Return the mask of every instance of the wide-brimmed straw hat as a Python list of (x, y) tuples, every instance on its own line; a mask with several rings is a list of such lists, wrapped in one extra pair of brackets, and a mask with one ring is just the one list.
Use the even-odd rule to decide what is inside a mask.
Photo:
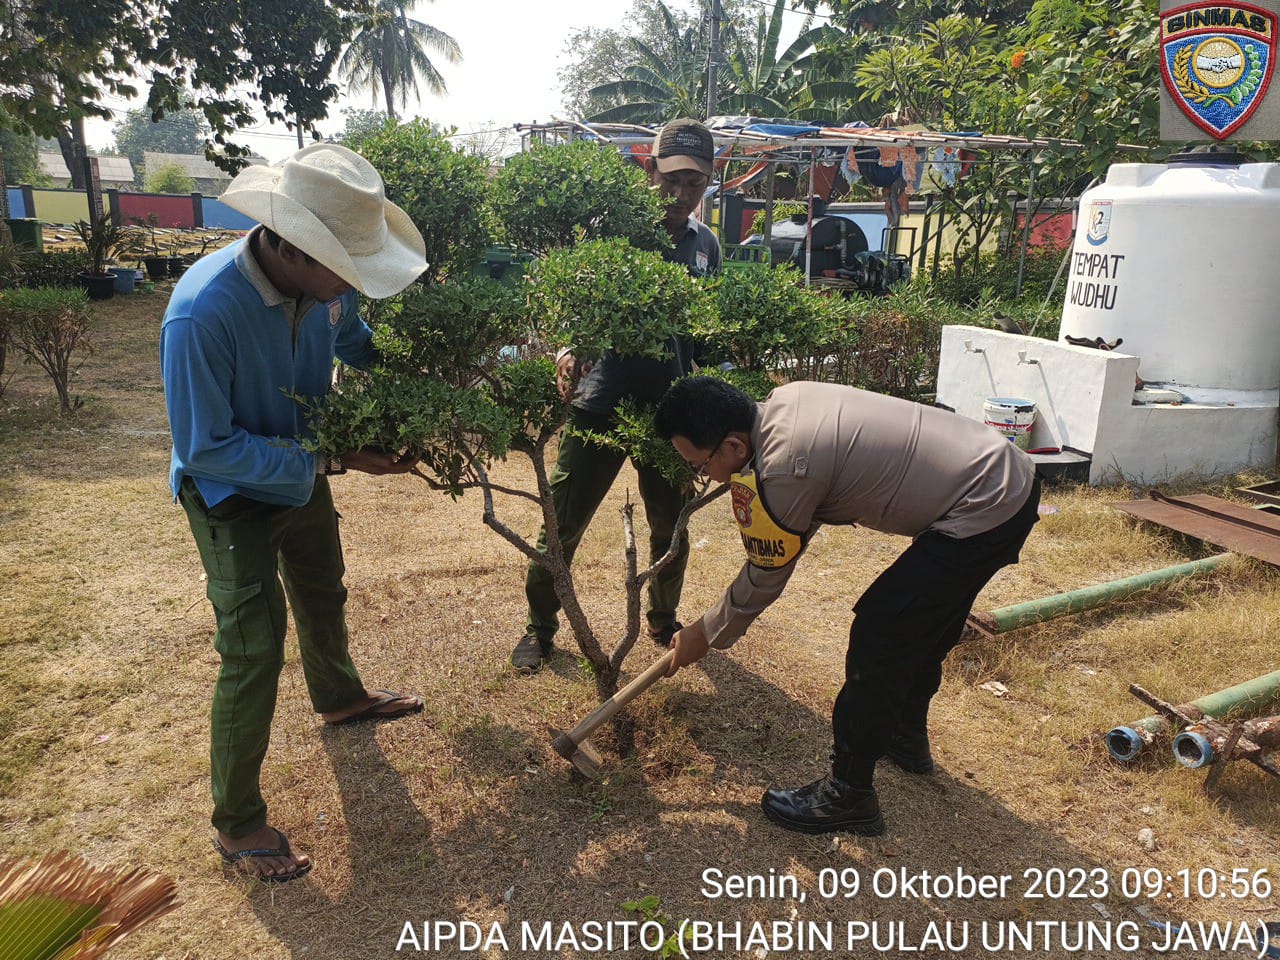
[(423, 237), (404, 211), (386, 199), (382, 179), (372, 165), (360, 155), (338, 144), (318, 143), (298, 151), (279, 166), (250, 166), (237, 175), (220, 199), (230, 207), (255, 219), (368, 296), (375, 298), (388, 297), (404, 289), (427, 269)]

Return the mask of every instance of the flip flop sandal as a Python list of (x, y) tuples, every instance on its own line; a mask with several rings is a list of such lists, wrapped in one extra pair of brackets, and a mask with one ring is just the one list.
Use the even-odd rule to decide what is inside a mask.
[(215, 836), (212, 840), (213, 845), (226, 865), (230, 866), (236, 874), (268, 883), (284, 883), (304, 877), (312, 869), (313, 863), (302, 864), (290, 872), (279, 874), (268, 874), (250, 871), (238, 865), (244, 859), (258, 857), (292, 857), (292, 852), (288, 839), (279, 829), (272, 828), (278, 837), (279, 847), (272, 849), (263, 848), (242, 850), (233, 853), (227, 850)]
[(380, 712), (387, 705), (410, 696), (387, 690), (378, 690), (374, 692), (382, 695), (371, 704), (355, 713), (338, 720), (324, 722), (330, 726), (339, 726), (362, 722), (392, 720), (411, 714), (420, 712), (425, 708), (422, 697), (412, 696), (412, 703), (404, 708), (393, 711)]

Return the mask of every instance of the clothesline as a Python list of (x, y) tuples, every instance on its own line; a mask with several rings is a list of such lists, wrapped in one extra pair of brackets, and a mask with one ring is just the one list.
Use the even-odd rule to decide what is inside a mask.
[[(718, 147), (755, 146), (775, 149), (789, 147), (806, 150), (823, 147), (844, 148), (861, 145), (866, 146), (931, 147), (947, 145), (982, 151), (1076, 150), (1085, 148), (1085, 144), (1070, 139), (1050, 138), (1028, 138), (972, 132), (949, 132), (925, 130), (907, 131), (890, 128), (855, 127), (823, 127), (799, 124), (753, 123), (737, 127), (718, 124), (723, 118), (712, 118), (708, 125)], [(658, 130), (641, 125), (555, 120), (547, 123), (515, 124), (514, 129), (523, 135), (572, 138), (576, 136), (594, 137), (618, 145), (651, 143)], [(1116, 149), (1126, 151), (1142, 151), (1150, 148), (1132, 144), (1119, 144)]]

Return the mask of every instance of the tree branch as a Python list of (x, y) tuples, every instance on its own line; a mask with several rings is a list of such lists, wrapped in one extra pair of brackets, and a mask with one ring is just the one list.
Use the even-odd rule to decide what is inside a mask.
[(692, 514), (727, 493), (731, 487), (727, 484), (723, 484), (695, 499), (688, 502), (681, 511), (676, 521), (671, 544), (665, 554), (657, 561), (637, 577), (638, 585), (643, 586), (647, 581), (660, 572), (674, 560), (679, 550), (680, 539), (686, 529)]

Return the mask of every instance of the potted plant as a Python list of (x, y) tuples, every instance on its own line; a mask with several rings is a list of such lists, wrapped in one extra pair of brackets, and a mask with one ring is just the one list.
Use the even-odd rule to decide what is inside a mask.
[(120, 293), (133, 293), (142, 279), (141, 260), (145, 247), (141, 231), (133, 227), (121, 227), (121, 236), (113, 251), (113, 266), (108, 269), (115, 277), (115, 292)]
[(183, 256), (179, 254), (177, 244), (170, 245), (167, 261), (167, 272), (170, 277), (179, 277), (186, 269), (187, 263)]
[(153, 281), (167, 277), (169, 270), (169, 263), (168, 256), (161, 252), (157, 237), (158, 221), (155, 214), (150, 214), (145, 218), (133, 218), (134, 222), (146, 230), (150, 240), (145, 247), (142, 261), (145, 266), (148, 278)]
[(90, 259), (90, 270), (76, 275), (88, 292), (90, 299), (99, 300), (109, 299), (114, 294), (116, 277), (105, 268), (106, 260), (130, 238), (126, 228), (113, 222), (110, 213), (101, 213), (88, 222), (82, 220), (75, 222), (74, 229), (85, 246)]

